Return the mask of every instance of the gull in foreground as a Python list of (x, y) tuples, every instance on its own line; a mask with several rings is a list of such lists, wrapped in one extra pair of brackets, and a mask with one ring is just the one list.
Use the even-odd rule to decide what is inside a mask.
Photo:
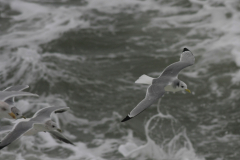
[(62, 113), (69, 109), (69, 107), (61, 107), (53, 106), (55, 107), (50, 107), (44, 108), (36, 112), (32, 118), (30, 119), (24, 120), (24, 119), (20, 122), (14, 125), (12, 130), (4, 137), (0, 144), (0, 149), (2, 149), (10, 144), (17, 139), (23, 135), (33, 135), (37, 133), (42, 131), (46, 132), (50, 132), (53, 136), (66, 143), (68, 143), (74, 145), (71, 141), (66, 138), (60, 133), (57, 133), (62, 131), (58, 128), (57, 127), (56, 123), (52, 121), (50, 117), (53, 112), (56, 113)]
[(13, 97), (22, 96), (34, 96), (38, 97), (38, 95), (37, 94), (33, 94), (28, 92), (14, 91), (0, 91), (0, 118), (7, 118), (12, 119), (10, 118), (16, 119), (16, 115), (12, 112), (11, 108), (8, 103), (4, 102), (7, 100)]
[[(10, 106), (12, 112), (15, 114), (16, 118), (25, 118), (22, 114), (22, 113), (15, 105), (14, 107), (15, 102), (14, 97), (12, 97), (4, 101)], [(21, 91), (30, 87), (27, 85), (18, 85), (16, 86), (11, 86), (7, 88), (4, 90), (2, 91)]]
[(184, 48), (179, 61), (172, 64), (167, 67), (158, 78), (152, 78), (146, 75), (142, 75), (135, 83), (148, 84), (150, 85), (147, 90), (146, 96), (122, 121), (123, 122), (128, 120), (131, 119), (139, 114), (154, 103), (160, 98), (164, 95), (165, 91), (175, 92), (180, 91), (184, 91), (184, 90), (190, 93), (191, 93), (189, 89), (187, 89), (187, 85), (182, 81), (181, 82), (178, 78), (178, 73), (183, 69), (194, 64), (195, 60), (194, 55), (186, 48)]

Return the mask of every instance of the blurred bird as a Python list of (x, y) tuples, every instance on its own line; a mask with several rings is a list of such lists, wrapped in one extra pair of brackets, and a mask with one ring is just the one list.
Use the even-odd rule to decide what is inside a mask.
[(28, 92), (14, 91), (0, 91), (0, 119), (3, 118), (16, 119), (16, 115), (13, 112), (14, 111), (16, 114), (18, 111), (17, 109), (16, 111), (14, 110), (12, 112), (11, 108), (11, 106), (7, 103), (5, 101), (11, 98), (19, 96), (34, 96), (38, 97), (38, 95), (37, 94), (33, 94)]
[(3, 139), (0, 144), (0, 149), (4, 148), (23, 135), (33, 135), (37, 133), (42, 131), (46, 132), (50, 132), (53, 136), (62, 141), (66, 143), (74, 145), (71, 141), (66, 138), (60, 133), (58, 132), (61, 132), (61, 129), (57, 127), (56, 123), (52, 121), (50, 117), (53, 112), (56, 113), (62, 113), (68, 110), (70, 108), (68, 107), (46, 107), (48, 108), (44, 108), (36, 112), (32, 118), (28, 119), (23, 119), (19, 121), (21, 122), (16, 123), (13, 128)]
[[(10, 107), (13, 114), (15, 114), (16, 118), (25, 118), (27, 117), (23, 116), (21, 111), (15, 106), (14, 107), (15, 102), (14, 97), (12, 97), (4, 101), (10, 106)], [(11, 86), (9, 87), (2, 91), (21, 91), (30, 87), (27, 85), (18, 85), (16, 86)]]

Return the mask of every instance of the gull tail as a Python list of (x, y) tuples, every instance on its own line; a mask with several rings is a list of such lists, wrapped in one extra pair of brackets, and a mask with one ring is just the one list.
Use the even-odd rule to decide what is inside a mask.
[(135, 83), (142, 84), (150, 84), (151, 85), (154, 78), (148, 76), (144, 74), (145, 75), (140, 76), (135, 82)]

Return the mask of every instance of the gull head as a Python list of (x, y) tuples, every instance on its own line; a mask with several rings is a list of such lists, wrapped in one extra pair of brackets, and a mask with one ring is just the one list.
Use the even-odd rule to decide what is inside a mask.
[(59, 132), (62, 132), (60, 128), (58, 128), (56, 123), (51, 120), (50, 120), (45, 123), (47, 131), (54, 131), (55, 130)]
[(22, 118), (26, 119), (26, 117), (22, 115), (22, 113), (18, 108), (14, 107), (11, 108), (12, 114), (13, 112), (16, 116), (16, 118)]
[(181, 82), (180, 80), (179, 85), (177, 85), (178, 90), (182, 91), (186, 91), (190, 93), (192, 92), (188, 89), (186, 84), (182, 81)]
[(0, 117), (3, 118), (11, 118), (16, 119), (16, 115), (11, 111), (11, 107), (6, 103), (2, 101), (0, 101)]

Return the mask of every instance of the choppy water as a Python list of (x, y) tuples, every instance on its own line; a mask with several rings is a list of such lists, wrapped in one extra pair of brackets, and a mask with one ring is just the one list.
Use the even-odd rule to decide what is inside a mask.
[[(11, 85), (24, 84), (30, 85), (29, 91), (40, 95), (39, 99), (34, 98), (22, 99), (17, 102), (17, 106), (24, 110), (25, 116), (30, 117), (39, 109), (48, 105), (68, 105), (72, 110), (59, 116), (59, 121), (64, 135), (73, 141), (77, 146), (71, 146), (60, 142), (54, 139), (47, 133), (40, 133), (35, 136), (23, 137), (6, 148), (0, 151), (0, 159), (9, 160), (55, 160), (63, 159), (74, 160), (116, 160), (131, 159), (148, 160), (152, 159), (163, 160), (239, 160), (240, 136), (239, 122), (240, 114), (240, 12), (240, 0), (181, 0), (177, 1), (161, 0), (61, 0), (0, 0), (0, 88), (3, 89)], [(193, 94), (171, 93), (165, 95), (159, 107), (162, 114), (158, 114), (156, 104), (151, 107), (137, 117), (125, 123), (120, 123), (121, 119), (144, 97), (147, 86), (133, 83), (142, 73), (156, 77), (168, 65), (178, 60), (183, 47), (188, 47), (196, 57), (196, 65), (186, 68), (178, 77), (186, 83)]]

